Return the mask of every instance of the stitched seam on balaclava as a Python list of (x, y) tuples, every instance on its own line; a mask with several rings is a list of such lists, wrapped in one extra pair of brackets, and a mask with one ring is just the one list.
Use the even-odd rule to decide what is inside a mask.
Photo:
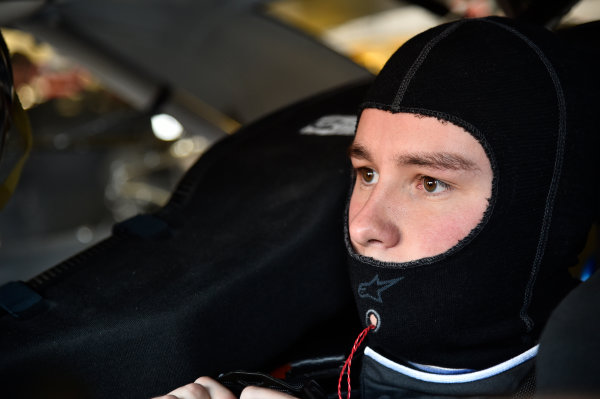
[(397, 112), (397, 111), (409, 86), (414, 76), (427, 57), (429, 53), (437, 43), (446, 37), (464, 23), (465, 20), (452, 25), (443, 31), (426, 44), (407, 72), (399, 88), (391, 107), (392, 111)]
[(561, 84), (557, 74), (553, 66), (538, 46), (514, 28), (489, 20), (485, 21), (492, 23), (505, 29), (518, 37), (526, 43), (538, 56), (546, 68), (554, 84), (557, 97), (559, 112), (559, 128), (557, 140), (557, 147), (553, 174), (547, 198), (543, 221), (535, 257), (532, 265), (530, 277), (524, 293), (524, 298), (523, 305), (520, 312), (520, 316), (525, 324), (528, 332), (532, 330), (534, 324), (531, 318), (528, 314), (528, 309), (531, 302), (532, 293), (541, 261), (545, 251), (548, 237), (555, 199), (561, 174), (564, 154), (564, 149), (566, 138), (566, 104)]

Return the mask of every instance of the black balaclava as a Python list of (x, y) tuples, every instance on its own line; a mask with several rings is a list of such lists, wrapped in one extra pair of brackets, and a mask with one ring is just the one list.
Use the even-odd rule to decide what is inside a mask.
[(379, 318), (378, 328), (369, 334), (368, 346), (395, 361), (408, 361), (445, 367), (479, 369), (504, 361), (534, 346), (551, 311), (575, 284), (566, 269), (575, 264), (595, 214), (598, 189), (594, 154), (598, 125), (598, 84), (585, 78), (593, 68), (554, 34), (542, 28), (525, 26), (508, 19), (493, 17), (484, 19), (463, 20), (435, 27), (411, 39), (392, 56), (376, 79), (361, 108), (374, 108), (394, 113), (405, 112), (435, 117), (462, 127), (476, 138), (485, 150), (493, 170), (492, 195), (482, 221), (469, 235), (445, 253), (404, 263), (383, 262), (357, 254), (351, 246), (346, 222), (346, 237), (354, 295), (365, 327), (371, 312)]

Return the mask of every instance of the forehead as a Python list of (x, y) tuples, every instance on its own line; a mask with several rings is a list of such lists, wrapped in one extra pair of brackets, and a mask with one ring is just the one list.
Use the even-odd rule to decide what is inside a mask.
[(441, 121), (436, 118), (406, 113), (393, 113), (371, 108), (363, 110), (352, 147), (362, 149), (374, 158), (393, 157), (406, 154), (454, 153), (476, 161), (489, 162), (482, 146), (470, 133), (466, 132), (463, 128), (446, 121)]

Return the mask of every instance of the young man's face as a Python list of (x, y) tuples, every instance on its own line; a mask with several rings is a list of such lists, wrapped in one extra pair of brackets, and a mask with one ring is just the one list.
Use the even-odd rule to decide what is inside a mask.
[(357, 253), (383, 261), (394, 262), (405, 262), (443, 253), (463, 239), (481, 220), (491, 196), (492, 172), (490, 163), (482, 147), (474, 137), (456, 125), (441, 122), (435, 118), (418, 116), (406, 113), (392, 113), (375, 109), (367, 109), (362, 112), (355, 139), (350, 149), (350, 157), (356, 173), (356, 181), (349, 208), (349, 231), (352, 244)]

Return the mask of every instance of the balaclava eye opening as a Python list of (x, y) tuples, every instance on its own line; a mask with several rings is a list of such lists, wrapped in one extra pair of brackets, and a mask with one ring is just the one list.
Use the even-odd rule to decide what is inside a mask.
[(372, 313), (380, 323), (367, 341), (371, 348), (393, 359), (447, 367), (479, 369), (493, 365), (525, 351), (535, 345), (541, 329), (553, 308), (575, 285), (567, 271), (576, 261), (595, 213), (597, 194), (584, 186), (587, 177), (593, 176), (591, 141), (599, 125), (592, 116), (597, 97), (591, 101), (591, 82), (583, 79), (584, 72), (574, 60), (577, 56), (553, 34), (541, 28), (531, 28), (502, 17), (459, 21), (434, 28), (411, 39), (393, 55), (376, 79), (360, 109), (374, 108), (393, 113), (405, 112), (438, 118), (462, 127), (479, 141), (489, 158), (494, 176), (490, 204), (480, 224), (465, 238), (447, 252), (432, 257), (404, 263), (382, 262), (360, 255), (352, 248), (346, 222), (346, 243), (349, 255), (350, 275), (359, 312), (366, 326)]

